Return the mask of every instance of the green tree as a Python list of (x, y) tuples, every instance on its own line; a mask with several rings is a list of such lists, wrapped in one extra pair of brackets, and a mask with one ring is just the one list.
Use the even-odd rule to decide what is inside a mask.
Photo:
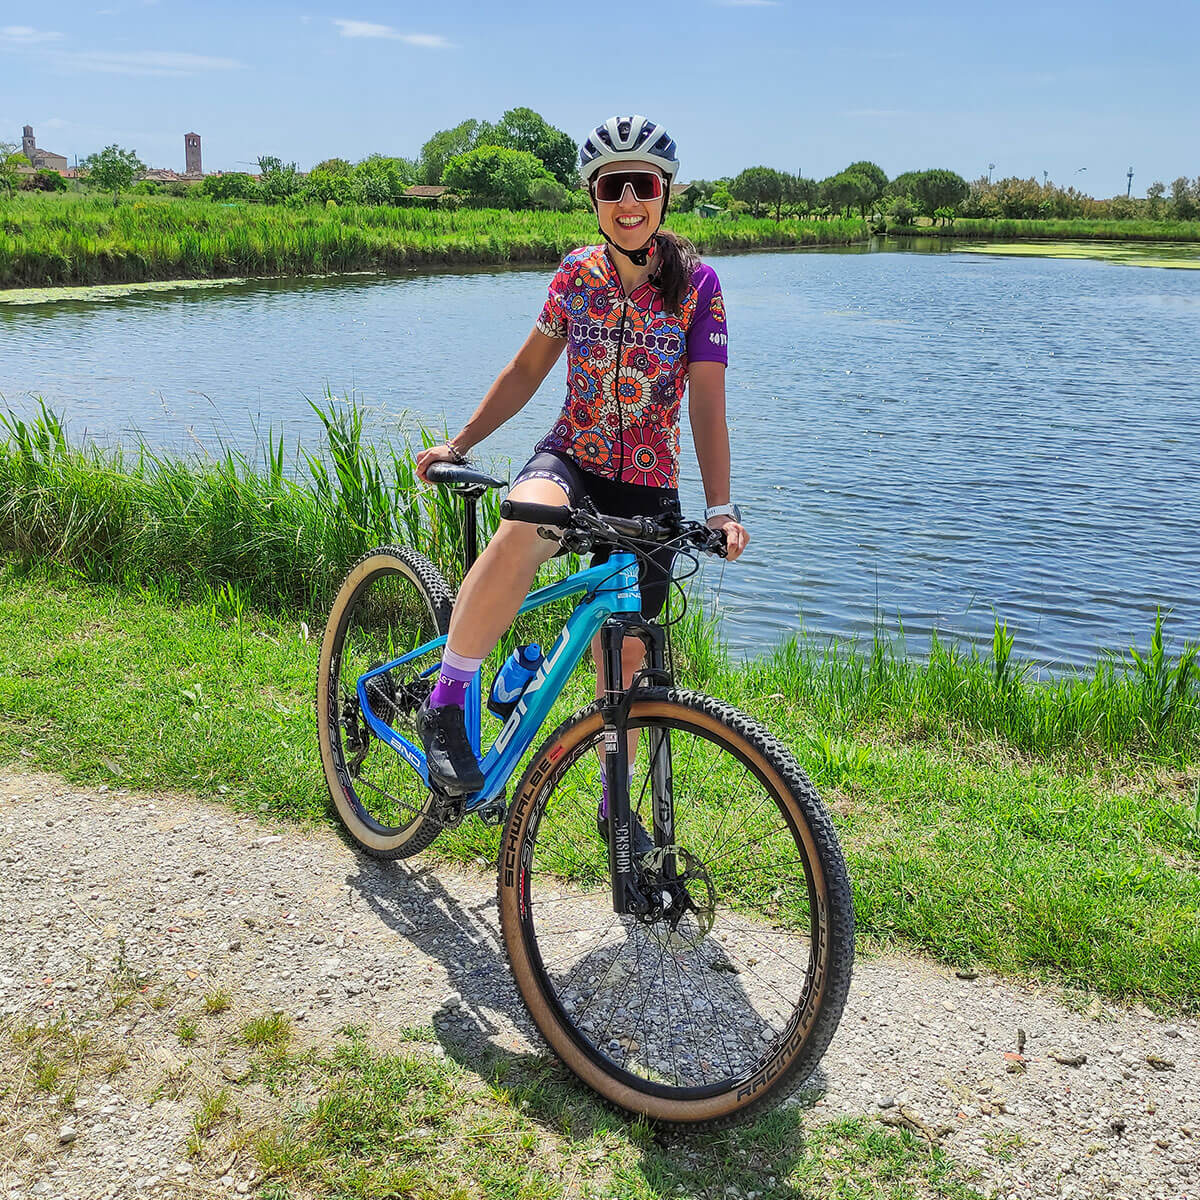
[(276, 156), (260, 156), (258, 160), (262, 197), (268, 203), (282, 203), (299, 194), (302, 184), (296, 162), (284, 163)]
[(5, 192), (11, 197), (20, 180), (20, 168), (30, 166), (29, 160), (14, 144), (0, 142), (0, 190)]
[[(573, 187), (577, 182), (576, 166), (577, 148), (574, 139), (567, 133), (550, 125), (539, 113), (527, 107), (517, 107), (504, 113), (497, 124), (486, 131), (487, 143), (532, 154), (539, 159), (548, 172), (564, 187)], [(485, 144), (482, 140), (476, 140), (476, 145)]]
[(485, 145), (451, 158), (443, 171), (443, 181), (450, 187), (463, 193), (478, 205), (514, 208), (529, 208), (533, 202), (533, 189), (536, 184), (554, 179), (532, 153)]
[(405, 158), (373, 154), (353, 167), (353, 176), (355, 197), (364, 204), (391, 204), (398, 203), (405, 190), (415, 182), (418, 176), (417, 164)]
[(258, 184), (247, 173), (224, 173), (226, 174), (208, 175), (197, 185), (197, 194), (219, 202), (228, 202), (242, 200), (252, 200), (259, 197), (260, 191)]
[(534, 208), (556, 211), (566, 211), (570, 206), (571, 201), (568, 189), (552, 177), (545, 179), (535, 180), (530, 188), (530, 200)]
[(819, 187), (817, 181), (811, 178), (797, 175), (788, 178), (786, 199), (789, 206), (802, 215), (809, 215), (819, 204)]
[(918, 215), (918, 211), (913, 201), (907, 194), (893, 196), (885, 202), (885, 213), (889, 219), (890, 224), (897, 226), (911, 226)]
[(945, 169), (934, 169), (921, 172), (914, 183), (913, 198), (924, 214), (932, 217), (938, 209), (954, 209), (966, 199), (970, 190), (966, 180), (956, 173)]
[(103, 191), (112, 193), (115, 207), (118, 203), (120, 191), (130, 190), (136, 176), (147, 170), (134, 151), (125, 150), (115, 145), (110, 145), (103, 150), (86, 158), (81, 165), (86, 172), (89, 183)]
[(779, 221), (781, 208), (787, 189), (787, 177), (777, 170), (763, 166), (746, 168), (730, 183), (729, 190), (733, 197), (749, 205), (753, 216), (758, 217), (762, 207), (774, 207), (776, 211), (775, 219)]
[(349, 171), (327, 170), (322, 163), (310, 171), (303, 187), (304, 198), (317, 203), (327, 203), (332, 201), (338, 204), (350, 202), (355, 199), (354, 177)]
[(818, 188), (822, 202), (835, 212), (842, 212), (848, 217), (852, 207), (859, 207), (864, 216), (873, 199), (873, 185), (868, 178), (858, 173), (846, 170), (822, 181)]
[(1163, 197), (1166, 191), (1165, 186), (1161, 181), (1156, 181), (1147, 188), (1146, 197), (1150, 219), (1158, 219), (1161, 213)]
[(431, 185), (442, 183), (445, 169), (450, 160), (479, 146), (490, 142), (491, 128), (488, 123), (469, 118), (451, 129), (435, 132), (422, 147), (418, 162), (418, 171), (420, 182)]
[(311, 168), (310, 175), (319, 172), (334, 176), (349, 176), (353, 170), (352, 164), (346, 159), (335, 157), (319, 162)]
[(1171, 208), (1172, 216), (1177, 220), (1191, 220), (1196, 214), (1197, 208), (1189, 180), (1185, 177), (1179, 177), (1171, 184)]
[(867, 214), (867, 209), (872, 208), (883, 194), (888, 183), (888, 178), (884, 170), (872, 161), (862, 160), (851, 164), (845, 169), (845, 173), (857, 175), (866, 181), (867, 187), (860, 190), (860, 195), (869, 197), (865, 201), (860, 200), (864, 218)]
[(56, 171), (51, 169), (41, 168), (36, 171), (32, 177), (26, 177), (23, 187), (32, 190), (47, 192), (65, 192), (68, 187), (68, 181)]

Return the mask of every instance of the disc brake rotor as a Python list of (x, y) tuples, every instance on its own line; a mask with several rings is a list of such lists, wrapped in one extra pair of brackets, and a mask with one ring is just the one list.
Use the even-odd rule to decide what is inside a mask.
[(671, 949), (693, 949), (701, 943), (712, 929), (715, 918), (715, 891), (708, 871), (703, 862), (680, 845), (656, 848), (642, 856), (640, 863), (644, 885), (649, 893), (658, 899), (652, 918), (645, 923), (650, 934), (661, 946)]

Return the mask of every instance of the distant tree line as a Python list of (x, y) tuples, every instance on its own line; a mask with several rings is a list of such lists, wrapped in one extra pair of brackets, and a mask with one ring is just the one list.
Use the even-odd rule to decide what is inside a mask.
[[(397, 205), (415, 202), (405, 193), (415, 185), (444, 185), (449, 191), (435, 200), (441, 206), (467, 205), (516, 209), (585, 210), (591, 205), (577, 173), (575, 140), (529, 107), (516, 107), (492, 122), (472, 118), (430, 136), (414, 159), (374, 153), (354, 164), (343, 158), (325, 159), (304, 175), (295, 164), (270, 155), (259, 158), (257, 176), (244, 173), (211, 174), (198, 183), (135, 181), (146, 170), (134, 153), (112, 145), (82, 163), (86, 184), (117, 196), (123, 191), (204, 196), (218, 202), (235, 202)], [(1200, 219), (1200, 179), (1177, 178), (1169, 189), (1159, 181), (1150, 186), (1143, 200), (1120, 195), (1104, 200), (1033, 178), (977, 179), (972, 183), (947, 168), (904, 172), (892, 179), (876, 162), (860, 160), (821, 180), (762, 166), (748, 167), (733, 177), (693, 181), (671, 200), (676, 211), (692, 211), (703, 205), (720, 219), (735, 220), (743, 214), (776, 219), (812, 219), (853, 213), (888, 226), (905, 226), (923, 217), (945, 225), (959, 217), (1027, 219)], [(19, 172), (28, 162), (14, 145), (0, 143), (0, 194), (21, 188), (59, 191), (68, 185), (55, 171)]]

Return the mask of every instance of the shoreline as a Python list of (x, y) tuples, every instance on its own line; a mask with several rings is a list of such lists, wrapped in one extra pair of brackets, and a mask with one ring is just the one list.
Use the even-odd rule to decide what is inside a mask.
[[(25, 198), (8, 202), (0, 232), (0, 299), (13, 292), (65, 288), (178, 283), (441, 269), (536, 266), (556, 263), (565, 252), (596, 240), (591, 214), (508, 210), (306, 206), (295, 208), (243, 205), (228, 207), (198, 200), (130, 199), (115, 207), (109, 201), (74, 195), (69, 198)], [(831, 247), (867, 247), (875, 238), (1040, 242), (1050, 241), (1200, 243), (1200, 222), (957, 220), (953, 226), (898, 226), (885, 231), (860, 217), (774, 220), (743, 215), (735, 220), (671, 213), (668, 226), (691, 240), (702, 255)]]

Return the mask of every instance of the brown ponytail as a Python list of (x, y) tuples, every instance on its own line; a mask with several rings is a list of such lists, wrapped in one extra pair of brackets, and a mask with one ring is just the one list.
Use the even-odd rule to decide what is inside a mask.
[(673, 315), (677, 315), (691, 285), (692, 276), (699, 263), (697, 251), (689, 240), (667, 230), (660, 230), (655, 236), (657, 265), (651, 277), (651, 282), (661, 291), (666, 309)]

